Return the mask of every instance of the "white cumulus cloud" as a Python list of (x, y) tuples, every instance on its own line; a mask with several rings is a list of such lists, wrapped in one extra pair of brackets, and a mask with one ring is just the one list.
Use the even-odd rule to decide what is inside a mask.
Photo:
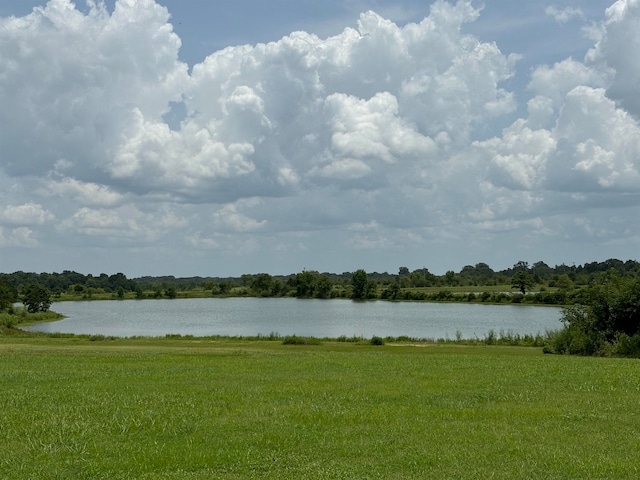
[[(280, 262), (288, 251), (310, 256), (318, 247), (330, 258), (338, 250), (430, 253), (432, 245), (490, 244), (492, 234), (526, 238), (579, 238), (587, 228), (605, 241), (621, 234), (630, 239), (640, 234), (628, 225), (613, 224), (605, 209), (640, 209), (640, 95), (640, 0), (617, 0), (592, 29), (593, 46), (581, 57), (541, 64), (514, 81), (520, 54), (505, 54), (502, 45), (466, 32), (483, 12), (470, 1), (434, 1), (422, 21), (400, 25), (372, 11), (363, 12), (357, 21), (327, 39), (301, 30), (267, 43), (232, 46), (213, 52), (190, 68), (178, 58), (182, 42), (172, 27), (168, 10), (154, 0), (116, 0), (112, 12), (101, 2), (89, 2), (82, 12), (69, 0), (52, 0), (25, 16), (0, 18), (0, 240), (2, 247), (37, 246), (38, 242), (81, 243), (84, 239), (93, 246), (155, 246), (175, 251), (240, 252), (249, 259)], [(584, 17), (579, 9), (548, 6), (546, 13), (561, 23)], [(580, 225), (572, 219), (592, 216)], [(528, 88), (516, 92), (518, 82)]]

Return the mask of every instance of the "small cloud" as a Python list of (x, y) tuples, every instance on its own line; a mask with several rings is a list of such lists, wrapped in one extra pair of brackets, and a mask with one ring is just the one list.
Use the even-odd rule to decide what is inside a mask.
[(30, 202), (22, 205), (10, 205), (4, 208), (4, 210), (0, 212), (0, 221), (10, 224), (19, 225), (41, 225), (51, 221), (54, 217), (51, 213), (44, 209), (42, 205)]
[(66, 178), (59, 181), (49, 181), (47, 191), (62, 197), (70, 197), (84, 205), (107, 206), (111, 206), (115, 205), (121, 201), (123, 196), (107, 186), (91, 183), (87, 183), (71, 178)]
[(545, 10), (546, 15), (552, 17), (559, 24), (563, 25), (567, 23), (571, 20), (575, 18), (584, 19), (584, 14), (580, 8), (572, 7), (567, 7), (563, 9), (560, 9), (554, 6), (548, 6)]
[[(238, 211), (238, 205), (228, 204), (215, 213), (213, 215), (214, 224), (219, 228), (223, 230), (235, 232), (250, 232), (258, 230), (262, 228), (267, 224), (266, 220), (258, 221)], [(244, 202), (239, 202), (240, 207), (254, 206), (255, 202), (250, 199)]]
[(186, 238), (186, 243), (190, 246), (197, 249), (209, 250), (216, 249), (220, 247), (219, 243), (215, 239), (202, 236), (201, 232), (196, 232), (195, 234)]
[(352, 224), (347, 228), (351, 231), (361, 232), (372, 231), (378, 230), (379, 226), (377, 222), (373, 220), (368, 223), (354, 223)]
[(354, 249), (359, 250), (369, 250), (382, 249), (389, 248), (393, 246), (393, 242), (389, 239), (382, 236), (376, 235), (356, 235), (347, 240), (347, 246)]
[(33, 234), (32, 230), (26, 227), (21, 227), (6, 231), (0, 226), (0, 247), (6, 247), (13, 246), (27, 248), (32, 248), (37, 247), (39, 243)]

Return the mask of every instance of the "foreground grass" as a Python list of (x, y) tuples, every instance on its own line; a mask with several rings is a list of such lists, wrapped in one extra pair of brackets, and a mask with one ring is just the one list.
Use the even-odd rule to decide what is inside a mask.
[(93, 342), (80, 338), (0, 337), (0, 441), (0, 477), (13, 479), (124, 478), (158, 479), (244, 478), (638, 478), (640, 361), (543, 355), (541, 349), (443, 345), (418, 346), (369, 346), (344, 343), (303, 346), (269, 342), (136, 339)]

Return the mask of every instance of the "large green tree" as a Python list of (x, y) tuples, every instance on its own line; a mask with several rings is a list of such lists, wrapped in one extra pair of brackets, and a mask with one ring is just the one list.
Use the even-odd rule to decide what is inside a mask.
[(527, 271), (523, 270), (518, 270), (512, 279), (512, 288), (517, 288), (523, 295), (526, 294), (526, 291), (531, 289), (535, 284), (533, 277)]
[(41, 311), (48, 311), (51, 305), (51, 296), (49, 290), (39, 285), (30, 285), (23, 291), (23, 303), (26, 307), (28, 312), (33, 313)]

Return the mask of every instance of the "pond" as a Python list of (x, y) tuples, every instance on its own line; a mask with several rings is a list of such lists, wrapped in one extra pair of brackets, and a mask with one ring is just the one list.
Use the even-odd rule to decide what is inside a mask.
[(251, 336), (272, 334), (322, 337), (357, 336), (367, 338), (374, 336), (407, 336), (417, 338), (444, 338), (455, 339), (458, 334), (465, 338), (483, 338), (491, 331), (518, 334), (536, 334), (561, 328), (560, 308), (535, 306), (405, 302), (328, 300), (283, 298), (202, 298), (196, 299), (58, 302), (53, 305), (52, 309), (66, 316), (63, 320), (23, 327), (30, 331), (99, 335), (123, 337), (140, 336), (163, 336), (170, 334), (201, 336)]

